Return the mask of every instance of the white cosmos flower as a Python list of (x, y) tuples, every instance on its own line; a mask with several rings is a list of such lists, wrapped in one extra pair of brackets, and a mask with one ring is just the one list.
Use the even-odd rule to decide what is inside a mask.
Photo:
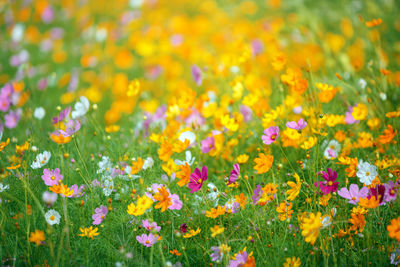
[(192, 165), (195, 159), (195, 157), (192, 157), (192, 155), (190, 151), (188, 149), (185, 153), (186, 155), (186, 159), (187, 160), (183, 161), (177, 159), (174, 161), (176, 165), (183, 165), (187, 162), (190, 167)]
[(323, 144), (327, 146), (326, 147), (324, 151), (324, 157), (328, 159), (335, 159), (338, 155), (341, 149), (341, 147), (340, 143), (335, 140), (332, 140), (326, 145), (326, 142)]
[(2, 183), (0, 183), (0, 193), (8, 189), (9, 189), (9, 185), (5, 185)]
[(358, 170), (356, 174), (359, 179), (360, 182), (363, 183), (368, 186), (369, 185), (370, 185), (377, 175), (377, 167), (374, 165), (369, 164), (368, 162), (363, 162), (361, 159), (357, 166)]
[(144, 162), (143, 167), (142, 165), (142, 169), (144, 169), (144, 170), (152, 167), (154, 163), (154, 161), (152, 157), (147, 157)]
[(90, 104), (89, 103), (88, 99), (84, 96), (81, 96), (80, 98), (80, 102), (77, 102), (74, 107), (74, 111), (72, 111), (71, 116), (74, 119), (78, 118), (86, 114), (89, 109)]
[(103, 194), (106, 196), (112, 195), (111, 194), (114, 188), (114, 182), (112, 180), (106, 179), (104, 183)]
[(189, 131), (186, 131), (181, 133), (178, 139), (182, 142), (184, 142), (186, 138), (187, 139), (190, 141), (190, 145), (191, 145), (195, 142), (196, 138), (195, 134), (193, 132)]
[(47, 151), (44, 151), (44, 152), (37, 155), (35, 159), (31, 165), (32, 170), (33, 169), (37, 169), (42, 167), (48, 163), (48, 162), (51, 157), (51, 153)]
[(45, 114), (45, 109), (43, 107), (39, 107), (34, 110), (34, 114), (33, 115), (36, 119), (41, 120), (44, 118)]
[(52, 209), (48, 211), (47, 211), (45, 215), (45, 218), (48, 224), (52, 225), (57, 224), (59, 224), (61, 216), (60, 215), (58, 212)]

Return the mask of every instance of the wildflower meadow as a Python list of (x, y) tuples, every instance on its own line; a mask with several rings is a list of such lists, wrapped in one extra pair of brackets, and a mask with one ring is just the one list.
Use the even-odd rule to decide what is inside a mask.
[(396, 0), (201, 0), (0, 0), (0, 266), (231, 266), (400, 266), (400, 174), (400, 2)]

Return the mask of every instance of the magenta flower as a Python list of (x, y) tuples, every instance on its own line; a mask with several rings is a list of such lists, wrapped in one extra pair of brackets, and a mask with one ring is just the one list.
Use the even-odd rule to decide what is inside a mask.
[(56, 170), (44, 169), (43, 172), (42, 178), (44, 182), (47, 186), (49, 186), (58, 185), (61, 180), (62, 182), (63, 177), (60, 173), (60, 169), (58, 168), (54, 169)]
[(256, 205), (261, 197), (262, 193), (262, 187), (260, 185), (256, 185), (258, 186), (254, 189), (252, 198), (252, 202), (255, 206)]
[(143, 234), (140, 236), (136, 236), (136, 240), (141, 244), (147, 247), (150, 247), (156, 243), (159, 237), (151, 233), (149, 235)]
[(228, 180), (228, 185), (232, 184), (232, 183), (236, 182), (236, 181), (238, 178), (240, 174), (240, 168), (239, 163), (238, 165), (237, 163), (233, 165), (233, 169), (230, 174), (230, 176)]
[(337, 173), (330, 168), (327, 168), (327, 172), (323, 171), (319, 172), (318, 174), (322, 176), (322, 178), (326, 181), (315, 182), (315, 187), (319, 188), (323, 194), (328, 194), (332, 192), (336, 192), (337, 191), (339, 182), (335, 182), (337, 178)]
[(193, 190), (190, 191), (190, 193), (193, 193), (200, 190), (202, 186), (204, 181), (206, 181), (208, 177), (207, 174), (207, 167), (203, 165), (201, 173), (197, 167), (194, 171), (190, 176), (190, 181), (188, 185), (189, 188)]
[[(396, 200), (398, 191), (398, 185), (396, 185), (393, 181), (388, 181), (388, 183), (383, 185), (386, 187), (384, 199), (386, 203), (387, 202)], [(396, 184), (397, 184), (399, 182), (396, 182)]]
[(383, 185), (378, 185), (374, 188), (370, 188), (370, 192), (369, 196), (367, 196), (369, 200), (372, 196), (376, 196), (374, 197), (379, 200), (379, 205), (383, 205), (387, 202), (385, 202), (385, 197), (386, 187)]
[(356, 205), (358, 203), (359, 199), (359, 198), (363, 198), (367, 197), (369, 191), (367, 187), (362, 187), (359, 191), (359, 188), (357, 184), (351, 184), (349, 188), (350, 190), (344, 187), (342, 188), (338, 191), (338, 195), (344, 198), (349, 200), (349, 202), (348, 203)]
[(193, 65), (191, 69), (192, 75), (194, 80), (196, 84), (196, 85), (200, 86), (202, 83), (202, 75), (201, 70), (197, 65)]
[(263, 143), (267, 145), (269, 145), (274, 142), (278, 138), (279, 134), (279, 127), (277, 126), (272, 126), (264, 130), (264, 134), (262, 137)]
[(146, 229), (151, 232), (151, 231), (156, 230), (154, 231), (160, 232), (161, 228), (162, 227), (158, 226), (156, 222), (148, 223), (150, 222), (146, 219), (147, 220), (142, 220), (142, 226)]
[(201, 145), (202, 153), (207, 153), (212, 150), (215, 146), (215, 142), (214, 137), (207, 137), (207, 138), (201, 141)]
[(307, 122), (305, 122), (301, 117), (297, 123), (294, 121), (287, 122), (286, 125), (289, 128), (294, 129), (299, 131), (303, 129), (307, 126)]
[(100, 207), (95, 209), (95, 214), (92, 215), (93, 223), (91, 224), (96, 225), (100, 225), (106, 216), (108, 212), (108, 208), (106, 206), (102, 205)]
[(52, 124), (55, 124), (62, 121), (69, 116), (69, 115), (71, 111), (71, 107), (68, 107), (66, 108), (62, 111), (60, 112), (58, 116), (52, 118)]

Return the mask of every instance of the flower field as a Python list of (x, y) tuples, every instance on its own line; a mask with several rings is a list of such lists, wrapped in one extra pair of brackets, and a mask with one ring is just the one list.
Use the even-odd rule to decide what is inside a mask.
[(398, 266), (400, 262), (400, 161), (400, 2), (393, 0), (360, 1), (264, 0), (205, 0), (201, 1), (125, 0), (12, 0), (0, 2), (0, 266), (261, 266)]

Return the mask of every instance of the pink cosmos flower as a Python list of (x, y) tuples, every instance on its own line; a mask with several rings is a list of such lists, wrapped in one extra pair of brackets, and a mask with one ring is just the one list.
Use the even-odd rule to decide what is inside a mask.
[(279, 127), (277, 126), (272, 126), (264, 130), (264, 134), (262, 137), (263, 143), (267, 145), (269, 145), (275, 141), (279, 135)]
[(60, 173), (60, 169), (58, 168), (54, 169), (56, 170), (44, 169), (43, 172), (42, 178), (44, 182), (47, 186), (49, 186), (58, 185), (61, 180), (62, 182), (63, 177)]
[(197, 167), (194, 171), (190, 176), (190, 181), (188, 187), (191, 189), (190, 193), (193, 193), (200, 190), (203, 184), (203, 182), (207, 180), (208, 176), (207, 177), (207, 172), (208, 170), (206, 166), (204, 166), (203, 165), (201, 173)]
[(78, 187), (78, 186), (79, 185), (75, 184), (71, 186), (70, 187), (70, 188), (73, 192), (73, 194), (67, 197), (70, 198), (74, 198), (81, 197), (86, 193), (83, 190), (85, 189), (85, 185), (83, 185), (83, 184)]
[(384, 201), (387, 202), (391, 201), (396, 200), (398, 191), (398, 182), (396, 182), (396, 185), (393, 181), (389, 181), (385, 184), (384, 185), (386, 189), (385, 192)]
[(146, 218), (146, 220), (142, 220), (142, 226), (146, 229), (151, 232), (153, 230), (154, 230), (158, 232), (160, 232), (161, 228), (162, 227), (158, 226), (156, 222), (154, 222), (150, 223)]
[(108, 213), (108, 208), (106, 206), (102, 205), (100, 207), (95, 209), (95, 214), (92, 215), (93, 223), (91, 224), (96, 225), (97, 225), (101, 224), (104, 219)]
[(192, 75), (194, 80), (196, 84), (196, 85), (200, 86), (202, 83), (202, 75), (201, 70), (197, 65), (193, 65), (191, 69)]
[(155, 235), (151, 233), (149, 235), (143, 234), (140, 236), (136, 236), (136, 240), (141, 244), (147, 247), (150, 247), (155, 244), (158, 240), (158, 236)]
[(303, 129), (307, 126), (307, 122), (305, 122), (301, 117), (297, 123), (294, 121), (287, 122), (286, 125), (289, 128), (294, 129), (299, 131)]
[(327, 172), (323, 171), (319, 172), (318, 174), (322, 176), (322, 178), (326, 181), (315, 182), (315, 187), (319, 188), (323, 194), (327, 194), (326, 195), (332, 192), (336, 192), (337, 191), (339, 182), (335, 182), (337, 178), (337, 173), (330, 168), (327, 168)]
[(5, 121), (4, 126), (11, 129), (16, 127), (20, 119), (20, 118), (22, 111), (20, 110), (16, 110), (18, 111), (9, 111), (9, 113), (4, 116)]
[(60, 112), (58, 116), (52, 118), (52, 124), (55, 124), (62, 121), (69, 116), (69, 115), (71, 111), (71, 107), (68, 107), (66, 108), (62, 111)]
[(367, 197), (369, 191), (367, 187), (362, 187), (359, 191), (359, 188), (357, 184), (351, 184), (349, 188), (350, 190), (344, 187), (342, 188), (338, 191), (338, 195), (344, 198), (349, 200), (349, 202), (348, 203), (356, 205), (358, 203), (359, 199), (359, 198), (363, 198)]
[(238, 165), (237, 163), (233, 165), (233, 169), (230, 174), (230, 176), (228, 180), (228, 185), (232, 184), (232, 183), (236, 182), (236, 181), (238, 178), (240, 174), (240, 168), (239, 163)]
[(214, 137), (207, 137), (207, 138), (201, 141), (201, 145), (202, 153), (207, 153), (212, 150), (215, 146), (215, 142)]

